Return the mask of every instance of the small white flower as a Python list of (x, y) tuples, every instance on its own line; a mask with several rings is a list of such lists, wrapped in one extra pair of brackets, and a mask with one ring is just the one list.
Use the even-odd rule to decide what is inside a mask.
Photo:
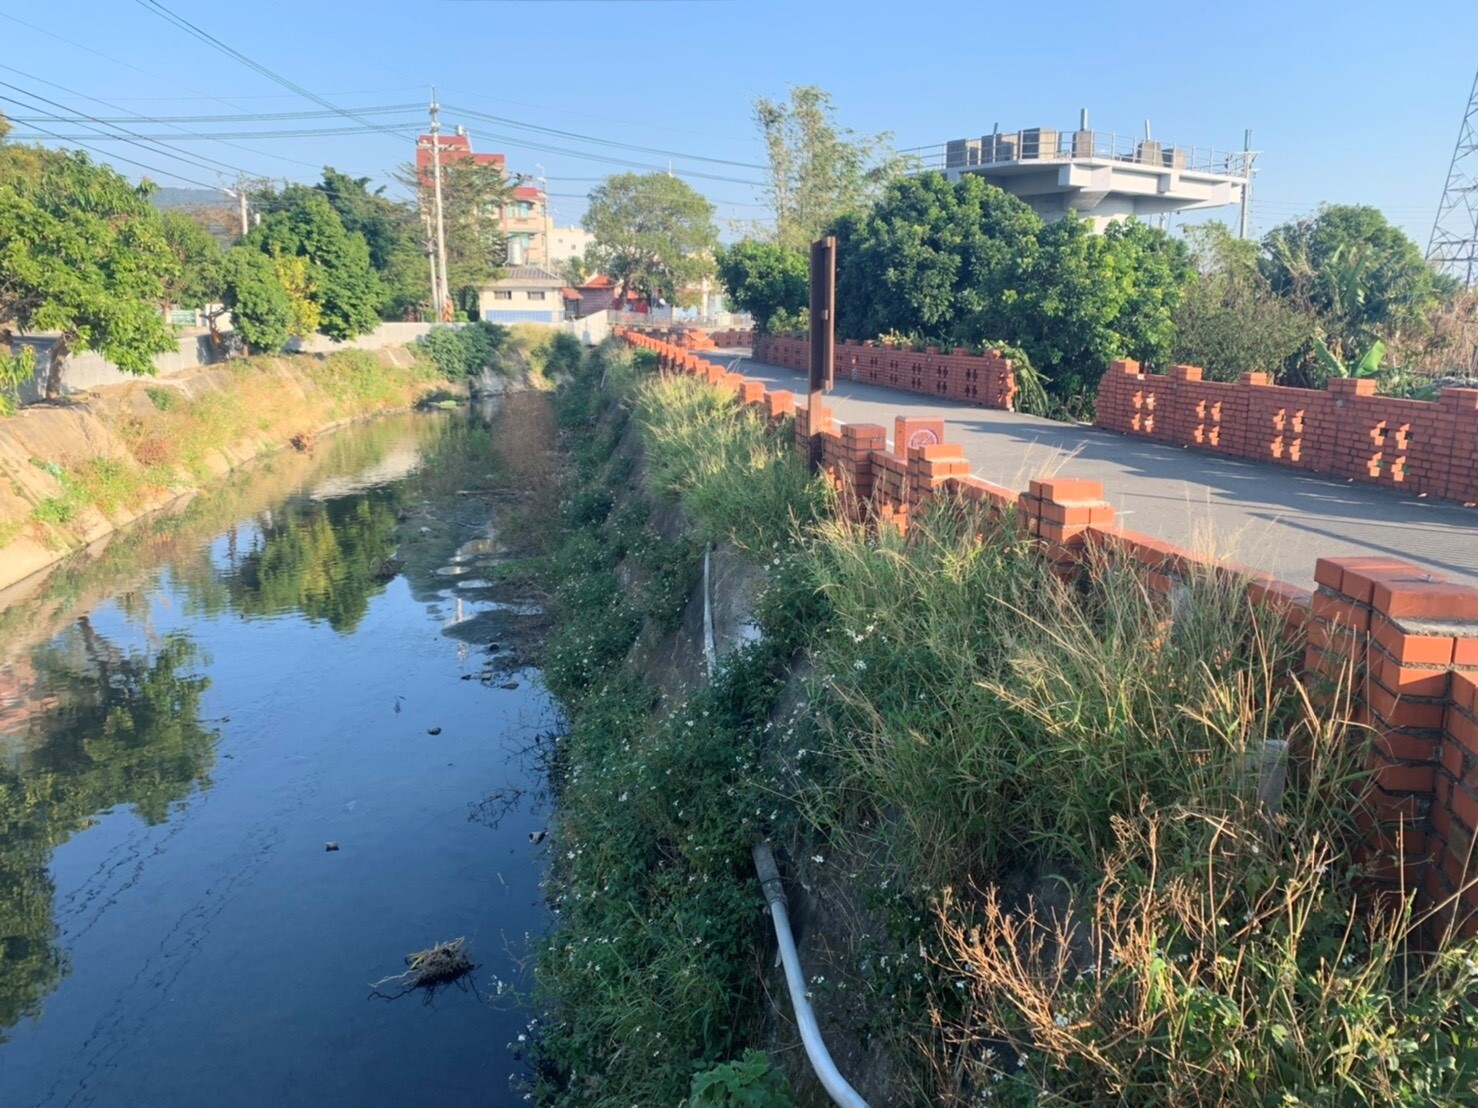
[(866, 661), (859, 659), (854, 662), (853, 667), (857, 672), (865, 671), (867, 667)]
[(825, 860), (824, 855), (817, 854), (812, 856), (813, 862), (817, 864), (824, 864)]
[(1057, 1028), (1066, 1028), (1070, 1022), (1064, 1014), (1059, 1014), (1054, 1018), (1054, 1023)]

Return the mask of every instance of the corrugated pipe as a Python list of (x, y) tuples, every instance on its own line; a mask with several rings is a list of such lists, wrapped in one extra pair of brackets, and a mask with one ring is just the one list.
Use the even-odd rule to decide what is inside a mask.
[[(866, 1101), (855, 1091), (838, 1070), (825, 1045), (814, 1013), (807, 998), (805, 980), (788, 917), (787, 900), (773, 854), (768, 845), (761, 841), (754, 845), (752, 852), (757, 872), (772, 916), (796, 1020), (809, 1061), (832, 1100), (843, 1108), (869, 1108)], [(712, 560), (713, 546), (710, 542), (705, 548), (703, 570), (703, 651), (708, 674), (711, 679), (717, 668), (717, 662), (712, 605)]]
[(816, 1017), (808, 999), (805, 980), (788, 917), (786, 896), (775, 860), (768, 844), (757, 841), (752, 851), (756, 868), (772, 917), (797, 1025), (811, 1066), (834, 1103), (845, 1108), (868, 1108), (867, 1102), (846, 1080), (835, 1065), (823, 1040)]

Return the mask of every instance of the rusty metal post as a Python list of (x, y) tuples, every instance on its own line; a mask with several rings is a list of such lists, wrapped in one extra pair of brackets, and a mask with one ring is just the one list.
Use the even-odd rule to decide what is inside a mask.
[(810, 258), (810, 345), (808, 418), (810, 468), (814, 472), (820, 470), (823, 454), (823, 442), (816, 417), (822, 406), (823, 393), (834, 386), (834, 322), (836, 239), (831, 236), (812, 242)]

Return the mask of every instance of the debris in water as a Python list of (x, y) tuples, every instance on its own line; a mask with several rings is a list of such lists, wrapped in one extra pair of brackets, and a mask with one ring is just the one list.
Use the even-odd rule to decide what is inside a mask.
[(516, 681), (504, 682), (500, 687), (506, 690), (514, 690), (519, 688), (519, 682)]
[(497, 652), (500, 648), (500, 643), (493, 641), (488, 643), (487, 650), (490, 652)]
[(427, 728), (427, 733), (433, 736), (438, 735), (442, 732), (442, 728), (438, 726)]
[[(458, 982), (475, 970), (476, 966), (466, 949), (465, 937), (459, 937), (450, 941), (439, 943), (428, 949), (407, 955), (404, 961), (409, 968), (402, 974), (388, 976), (370, 984), (373, 994), (389, 999), (395, 999), (417, 989), (426, 989), (428, 1001), (439, 988)], [(392, 988), (391, 992), (381, 991), (386, 987)]]
[(325, 852), (338, 852), (340, 848), (338, 841), (329, 841), (325, 843)]
[(531, 844), (537, 845), (543, 841), (547, 834), (547, 830), (541, 830), (536, 832), (530, 833), (529, 838)]

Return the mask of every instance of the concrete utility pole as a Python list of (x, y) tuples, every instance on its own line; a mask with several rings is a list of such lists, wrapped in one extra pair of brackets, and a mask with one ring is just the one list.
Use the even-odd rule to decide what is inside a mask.
[(437, 283), (436, 313), (439, 321), (448, 321), (449, 296), (445, 242), (441, 163), (439, 139), (439, 108), (433, 86), (431, 102), (429, 106), (433, 169), (436, 247), (439, 276)]
[(1239, 239), (1245, 239), (1249, 237), (1252, 194), (1253, 166), (1255, 155), (1252, 149), (1252, 133), (1249, 128), (1244, 134), (1243, 168), (1244, 182), (1239, 225)]
[(440, 322), (440, 282), (439, 278), (434, 238), (430, 215), (423, 211), (422, 215), (425, 234), (425, 245), (429, 263), (431, 290), (431, 311), (435, 314), (436, 320)]
[(249, 229), (249, 221), (248, 200), (246, 190), (243, 188), (237, 190), (238, 192), (240, 215), (240, 232), (242, 237), (247, 236)]

